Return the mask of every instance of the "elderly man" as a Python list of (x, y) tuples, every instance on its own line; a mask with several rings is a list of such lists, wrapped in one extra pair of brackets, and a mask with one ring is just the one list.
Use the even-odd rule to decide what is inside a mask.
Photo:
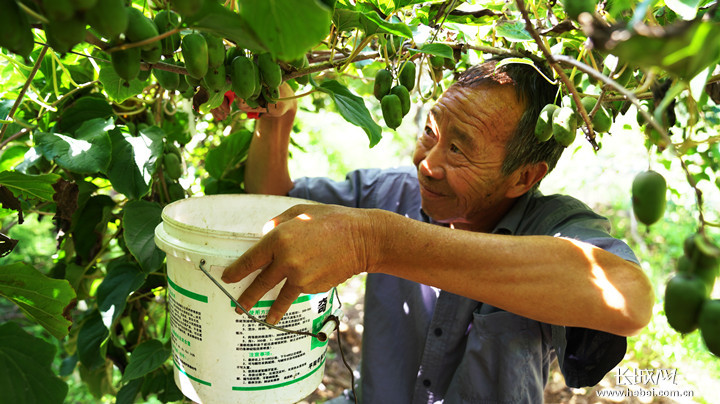
[(568, 196), (543, 196), (536, 185), (553, 168), (563, 149), (553, 141), (539, 144), (532, 133), (540, 108), (554, 100), (557, 89), (528, 65), (512, 64), (497, 67), (495, 60), (467, 69), (430, 110), (424, 130), (417, 141), (413, 169), (355, 170), (341, 183), (322, 178), (303, 178), (292, 181), (287, 168), (289, 138), (297, 106), (294, 102), (279, 103), (260, 118), (247, 160), (246, 183), (247, 192), (295, 196), (331, 205), (296, 206), (275, 219), (276, 227), (224, 272), (223, 281), (236, 282), (259, 268), (265, 267), (238, 301), (249, 308), (277, 283), (287, 280), (266, 319), (276, 323), (299, 294), (323, 292), (357, 274), (367, 271), (361, 386), (363, 403), (415, 403), (542, 402), (549, 364), (556, 354), (568, 386), (594, 385), (624, 357), (627, 336), (640, 331), (649, 321), (654, 298), (651, 287), (628, 246), (608, 234), (610, 224), (582, 203)]

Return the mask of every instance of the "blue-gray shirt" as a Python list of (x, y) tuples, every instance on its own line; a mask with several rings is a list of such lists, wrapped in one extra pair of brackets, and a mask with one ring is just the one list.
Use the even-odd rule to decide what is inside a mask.
[[(541, 403), (551, 361), (557, 355), (567, 386), (574, 387), (594, 385), (624, 357), (627, 339), (609, 333), (581, 328), (555, 326), (528, 319), (464, 297), (385, 274), (368, 274), (366, 283), (364, 327), (360, 392), (363, 403)], [(576, 199), (560, 195), (544, 196), (537, 191), (520, 197), (492, 233), (514, 235), (544, 235), (568, 237), (584, 241), (636, 263), (636, 257), (627, 245), (609, 235), (609, 222)], [(296, 180), (290, 196), (326, 203), (361, 208), (385, 209), (417, 220), (430, 221), (422, 212), (416, 169), (410, 167), (386, 170), (360, 170), (350, 173), (345, 181), (337, 182), (324, 178), (303, 178)]]

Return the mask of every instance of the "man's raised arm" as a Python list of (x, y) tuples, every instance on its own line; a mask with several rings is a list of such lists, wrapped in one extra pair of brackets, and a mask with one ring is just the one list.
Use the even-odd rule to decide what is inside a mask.
[[(293, 185), (288, 169), (288, 150), (291, 132), (297, 108), (297, 103), (295, 99), (269, 104), (267, 109), (250, 109), (243, 103), (243, 109), (249, 112), (260, 112), (261, 114), (257, 122), (249, 150), (245, 170), (245, 189), (247, 193), (276, 195), (285, 195), (292, 189)], [(293, 93), (291, 89), (286, 83), (280, 87), (280, 97), (285, 98), (292, 97)]]

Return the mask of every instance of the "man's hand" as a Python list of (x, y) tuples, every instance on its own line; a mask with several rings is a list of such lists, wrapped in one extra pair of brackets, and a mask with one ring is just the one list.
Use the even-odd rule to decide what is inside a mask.
[(373, 233), (374, 225), (370, 211), (330, 205), (297, 205), (272, 220), (274, 228), (223, 272), (222, 279), (225, 283), (238, 282), (261, 267), (261, 272), (237, 300), (246, 309), (253, 307), (262, 296), (285, 279), (285, 283), (266, 317), (267, 323), (276, 324), (301, 293), (318, 293), (325, 292), (356, 274), (367, 271), (377, 258), (378, 248), (374, 248), (377, 235)]
[[(240, 109), (246, 112), (252, 112), (261, 113), (265, 116), (276, 117), (280, 117), (285, 115), (290, 111), (295, 112), (297, 109), (297, 100), (293, 98), (291, 99), (278, 101), (274, 104), (268, 103), (267, 108), (251, 108), (241, 99), (237, 97), (236, 102)], [(285, 82), (279, 87), (279, 98), (290, 98), (294, 96), (292, 88)]]

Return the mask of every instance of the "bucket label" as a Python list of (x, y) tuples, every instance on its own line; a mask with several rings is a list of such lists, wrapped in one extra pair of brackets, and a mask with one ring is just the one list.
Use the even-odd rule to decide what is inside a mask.
[[(173, 359), (177, 370), (182, 376), (180, 382), (181, 390), (187, 395), (186, 389), (182, 388), (183, 379), (206, 386), (239, 393), (243, 392), (282, 391), (285, 386), (301, 386), (304, 380), (312, 380), (313, 376), (321, 378), (328, 341), (322, 342), (311, 336), (284, 332), (270, 328), (236, 312), (234, 303), (212, 285), (204, 289), (195, 286), (207, 281), (201, 272), (198, 279), (191, 281), (187, 279), (171, 279), (172, 273), (168, 277), (168, 297)], [(317, 333), (333, 309), (334, 296), (331, 292), (312, 295), (303, 295), (296, 299), (277, 325), (283, 328), (293, 330)], [(257, 319), (264, 319), (274, 300), (261, 300), (249, 311)], [(199, 274), (192, 273), (182, 273), (188, 278)]]
[[(275, 388), (297, 382), (308, 377), (323, 367), (325, 359), (325, 349), (315, 351), (313, 348), (320, 346), (325, 347), (327, 342), (319, 343), (316, 338), (305, 335), (293, 334), (271, 329), (252, 320), (246, 316), (242, 315), (235, 319), (237, 341), (236, 350), (240, 355), (237, 366), (237, 385), (232, 388), (239, 391)], [(300, 296), (293, 304), (277, 325), (284, 328), (315, 333), (319, 330), (325, 317), (329, 314), (332, 303), (332, 293), (329, 304), (327, 294)], [(274, 300), (260, 301), (250, 310), (250, 314), (261, 319), (265, 317)]]

